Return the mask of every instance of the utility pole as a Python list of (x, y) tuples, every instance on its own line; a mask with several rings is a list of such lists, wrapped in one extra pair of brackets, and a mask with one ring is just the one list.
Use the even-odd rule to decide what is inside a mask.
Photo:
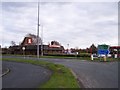
[(37, 32), (37, 58), (39, 58), (39, 1), (38, 3), (38, 19)]

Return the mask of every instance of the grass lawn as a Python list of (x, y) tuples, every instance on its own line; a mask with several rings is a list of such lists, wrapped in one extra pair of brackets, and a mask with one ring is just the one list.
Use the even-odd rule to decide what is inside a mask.
[[(75, 57), (67, 56), (40, 56), (40, 58), (49, 58), (53, 59), (51, 58), (56, 59), (62, 59), (60, 60), (65, 59), (71, 59), (84, 60), (92, 61), (91, 58), (92, 57), (79, 57), (73, 56)], [(109, 62), (110, 61), (120, 61), (120, 59), (118, 58), (107, 58), (105, 59)], [(103, 57), (101, 58), (94, 58), (93, 62), (94, 61), (104, 61)], [(22, 55), (17, 55), (6, 54), (4, 55), (2, 56), (24, 56)], [(36, 57), (36, 55), (26, 55), (26, 57)]]
[[(71, 59), (84, 60), (92, 61), (91, 58), (92, 57), (74, 57), (62, 56), (43, 56), (39, 58), (58, 58), (62, 60), (63, 59)], [(106, 58), (106, 61), (119, 61), (119, 59), (117, 58)], [(94, 58), (93, 62), (94, 61), (104, 61), (104, 60), (103, 56), (102, 58)]]
[[(73, 56), (75, 57), (67, 56), (40, 56), (40, 58), (49, 58), (53, 59), (51, 58), (56, 59), (62, 59), (60, 60), (65, 59), (71, 59), (84, 60), (92, 61), (91, 58), (92, 57), (81, 57)], [(108, 58), (107, 56), (106, 61), (110, 62), (113, 61), (120, 61), (120, 59), (118, 58)], [(93, 62), (94, 61), (104, 61), (104, 58), (102, 57), (100, 58), (94, 58)], [(24, 56), (22, 55), (16, 55), (10, 54), (6, 54), (2, 56)], [(26, 55), (26, 57), (36, 57), (36, 55)]]
[[(74, 59), (78, 57), (65, 56), (40, 56), (40, 58), (54, 58), (67, 59)], [(23, 55), (11, 54), (3, 54), (3, 56), (23, 56)], [(38, 57), (35, 55), (25, 55), (27, 57)]]
[(71, 72), (69, 68), (64, 67), (63, 65), (55, 64), (48, 62), (44, 61), (30, 60), (21, 59), (15, 58), (4, 58), (1, 60), (6, 61), (13, 61), (17, 62), (28, 63), (36, 65), (39, 65), (47, 68), (53, 71), (53, 73), (49, 81), (45, 83), (41, 86), (37, 87), (40, 88), (79, 88), (79, 85), (77, 81)]

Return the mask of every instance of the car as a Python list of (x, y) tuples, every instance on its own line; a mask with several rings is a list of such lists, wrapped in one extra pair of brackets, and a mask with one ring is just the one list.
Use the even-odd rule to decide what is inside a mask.
[(108, 54), (107, 57), (112, 57), (112, 55), (110, 54)]
[(93, 56), (93, 58), (98, 58), (98, 55), (94, 54), (92, 54)]
[(103, 54), (99, 54), (98, 57), (105, 57), (105, 55)]

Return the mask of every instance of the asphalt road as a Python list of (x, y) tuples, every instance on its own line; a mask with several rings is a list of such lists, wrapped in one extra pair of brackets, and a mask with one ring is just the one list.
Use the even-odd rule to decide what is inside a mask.
[(79, 80), (83, 85), (86, 88), (118, 88), (118, 63), (116, 62), (94, 62), (88, 61), (82, 60), (84, 61), (76, 60), (69, 60), (63, 59), (65, 60), (54, 59), (56, 60), (50, 60), (53, 62), (58, 64), (62, 64), (72, 69), (76, 74)]
[[(77, 76), (79, 80), (82, 84), (84, 87), (85, 88), (118, 88), (118, 62), (94, 62), (85, 60), (69, 59), (56, 59), (48, 58), (50, 59), (46, 58), (42, 58), (40, 59), (39, 60), (42, 60), (51, 62), (64, 65), (67, 67), (71, 68)], [(37, 60), (39, 59), (33, 58), (29, 57), (31, 58), (27, 58), (33, 60)], [(24, 58), (22, 57), (15, 57), (18, 58)], [(14, 56), (9, 56), (9, 58), (12, 57)]]
[(33, 65), (31, 64), (18, 63), (14, 62), (3, 61), (2, 64), (2, 66), (5, 68), (6, 67), (10, 69), (10, 71), (7, 75), (3, 76), (2, 81), (2, 88), (36, 88), (40, 85), (47, 81), (47, 79), (48, 81), (52, 73), (51, 72), (51, 71), (42, 67)]
[(73, 60), (67, 59), (43, 59), (45, 60), (59, 64), (65, 65), (66, 66), (72, 69), (77, 76), (79, 80), (82, 84), (84, 87), (85, 88), (118, 88), (118, 62), (95, 62), (84, 60), (79, 60), (71, 59)]

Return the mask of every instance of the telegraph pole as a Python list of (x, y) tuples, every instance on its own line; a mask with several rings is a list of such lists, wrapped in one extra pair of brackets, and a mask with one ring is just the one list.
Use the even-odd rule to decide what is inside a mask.
[(37, 32), (37, 58), (39, 58), (39, 1), (38, 3), (38, 19)]

